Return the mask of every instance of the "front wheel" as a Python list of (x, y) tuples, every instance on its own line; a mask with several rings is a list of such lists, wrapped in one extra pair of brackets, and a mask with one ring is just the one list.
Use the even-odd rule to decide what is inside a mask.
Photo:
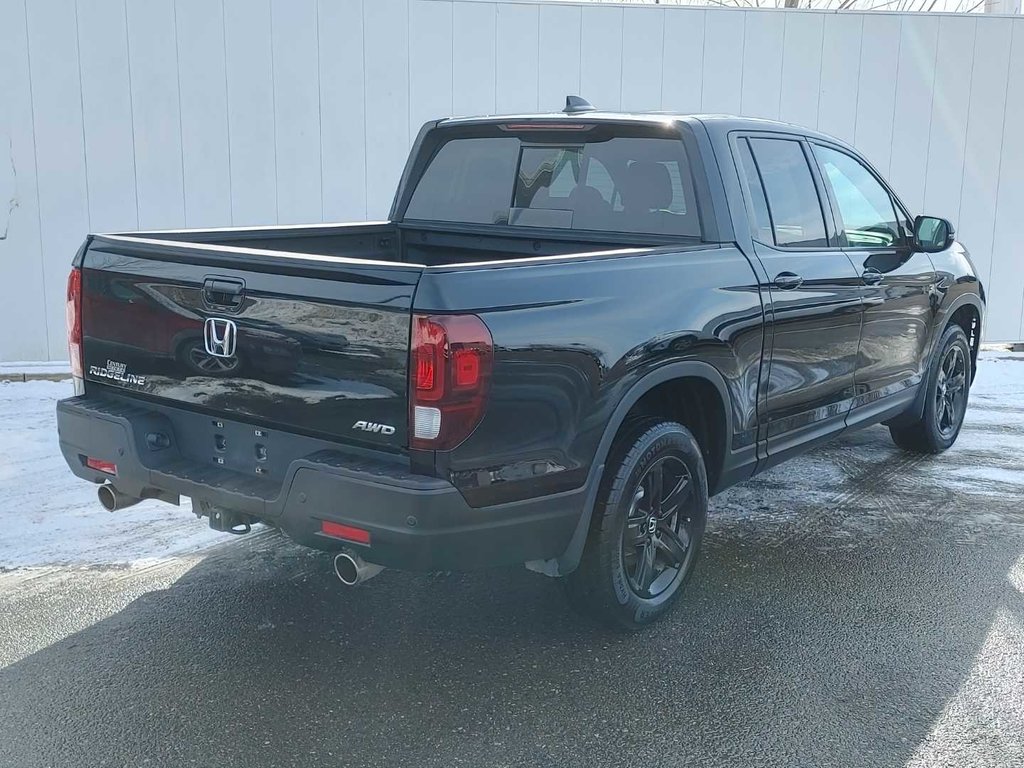
[(954, 325), (946, 329), (937, 346), (936, 356), (929, 367), (928, 376), (921, 386), (925, 386), (925, 405), (921, 418), (909, 424), (890, 424), (890, 433), (895, 443), (902, 448), (919, 453), (936, 454), (946, 450), (956, 441), (962, 426), (968, 403), (969, 390), (972, 377), (972, 363), (969, 342), (962, 328)]
[(614, 443), (578, 570), (564, 578), (568, 598), (579, 607), (605, 621), (629, 629), (638, 629), (662, 617), (679, 597), (692, 572), (698, 554), (706, 520), (708, 498), (706, 472), (700, 448), (691, 433), (678, 423), (645, 418), (629, 423)]

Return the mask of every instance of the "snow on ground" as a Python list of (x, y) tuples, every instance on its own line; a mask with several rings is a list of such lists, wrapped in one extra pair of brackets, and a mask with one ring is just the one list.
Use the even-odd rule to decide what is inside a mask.
[(55, 564), (114, 564), (166, 558), (197, 550), (225, 540), (226, 535), (215, 532), (191, 514), (189, 500), (183, 499), (181, 508), (150, 500), (116, 513), (108, 513), (97, 503), (96, 486), (72, 475), (59, 451), (55, 419), (55, 401), (72, 394), (71, 381), (38, 381), (0, 384), (0, 569)]
[[(177, 556), (229, 540), (226, 535), (214, 532), (191, 514), (187, 498), (178, 508), (150, 500), (118, 513), (106, 513), (97, 502), (95, 486), (71, 475), (58, 449), (54, 410), (56, 401), (71, 394), (71, 382), (32, 381), (0, 384), (0, 568), (71, 564), (83, 565), (132, 563)], [(929, 463), (901, 457), (893, 445), (884, 443), (901, 470), (939, 487), (952, 485), (972, 494), (1024, 497), (1024, 354), (985, 352), (971, 394), (971, 408), (956, 449)], [(851, 501), (837, 491), (858, 466), (857, 454), (879, 452), (877, 437), (859, 433), (832, 446), (793, 460), (723, 494), (712, 502), (714, 516), (722, 525), (757, 518), (787, 518), (809, 505)], [(899, 514), (885, 499), (879, 513)]]

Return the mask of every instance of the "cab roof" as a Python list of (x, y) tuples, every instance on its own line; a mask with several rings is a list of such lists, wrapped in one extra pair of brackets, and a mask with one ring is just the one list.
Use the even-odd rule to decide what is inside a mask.
[(710, 134), (726, 134), (733, 131), (764, 131), (813, 137), (840, 143), (845, 143), (838, 139), (810, 128), (775, 120), (711, 113), (689, 113), (666, 111), (627, 112), (595, 110), (589, 111), (529, 113), (444, 118), (435, 124), (439, 127), (478, 124), (538, 123), (620, 123), (660, 126), (675, 123), (701, 123)]

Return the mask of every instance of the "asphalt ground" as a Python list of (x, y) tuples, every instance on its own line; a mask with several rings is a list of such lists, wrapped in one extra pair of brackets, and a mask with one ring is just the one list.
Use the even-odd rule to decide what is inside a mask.
[(703, 555), (683, 601), (668, 619), (645, 632), (628, 635), (605, 629), (569, 610), (557, 582), (521, 569), (418, 575), (388, 571), (358, 588), (344, 588), (332, 574), (329, 557), (299, 548), (271, 530), (235, 539), (202, 552), (124, 565), (49, 565), (0, 571), (0, 766), (588, 766), (1024, 766), (1024, 407), (1024, 364), (1018, 374), (973, 394), (968, 421), (957, 447), (939, 457), (919, 457), (896, 450), (884, 428), (864, 429), (713, 498)]

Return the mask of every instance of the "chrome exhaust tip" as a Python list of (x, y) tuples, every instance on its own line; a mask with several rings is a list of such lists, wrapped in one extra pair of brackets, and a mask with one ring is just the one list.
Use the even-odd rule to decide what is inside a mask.
[(141, 501), (141, 498), (122, 493), (109, 482), (100, 486), (97, 491), (98, 500), (103, 507), (109, 512), (117, 511), (134, 505)]
[(357, 554), (347, 551), (342, 551), (334, 557), (334, 572), (338, 579), (344, 584), (351, 587), (364, 582), (377, 575), (383, 570), (383, 566), (367, 563)]

